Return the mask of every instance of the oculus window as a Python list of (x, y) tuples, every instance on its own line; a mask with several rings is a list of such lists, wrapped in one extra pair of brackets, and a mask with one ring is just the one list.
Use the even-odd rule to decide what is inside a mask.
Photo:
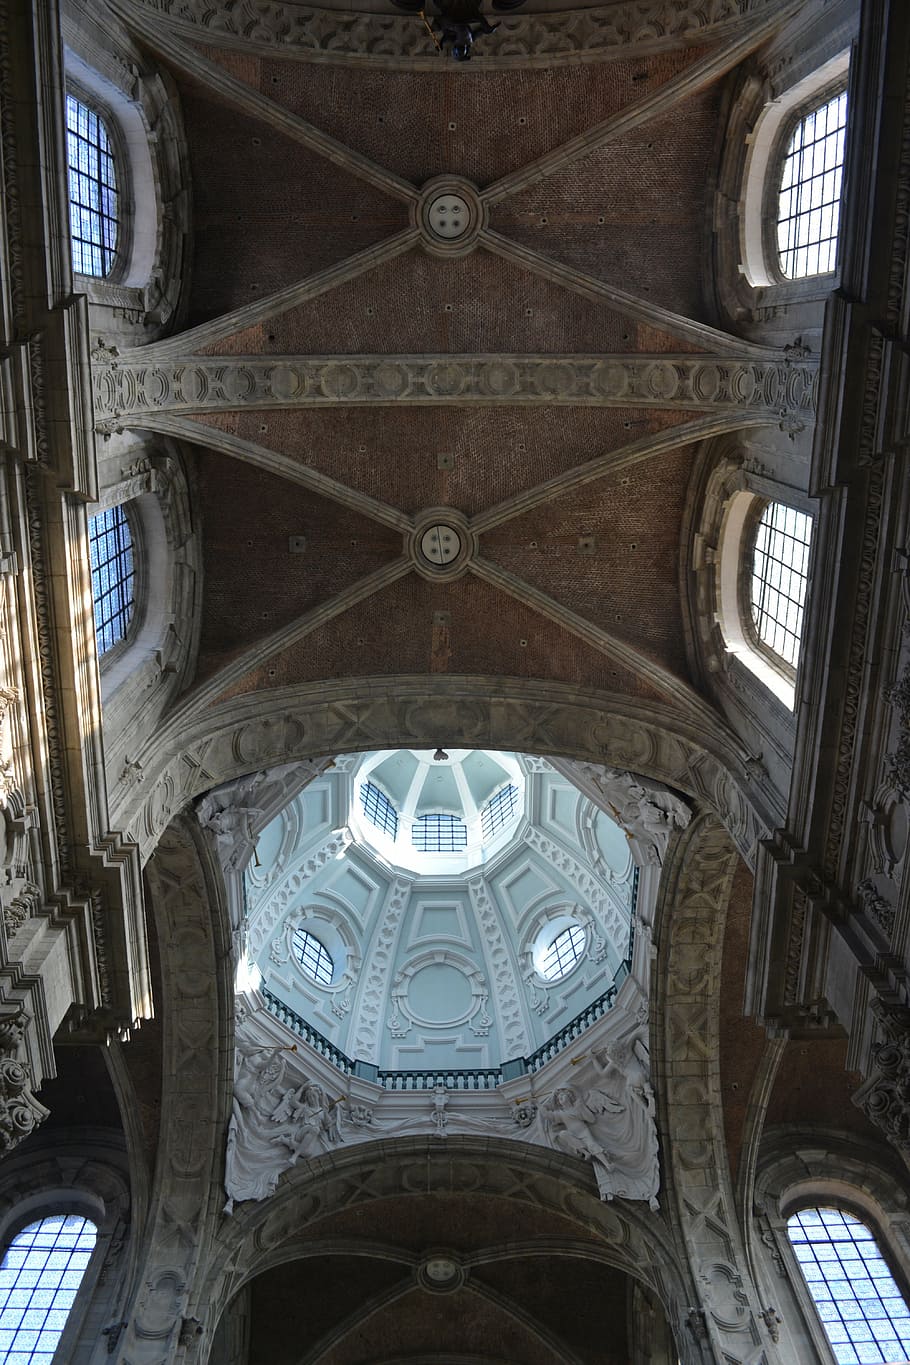
[(417, 851), (425, 853), (436, 853), (459, 852), (467, 847), (468, 833), (466, 824), (455, 815), (447, 814), (426, 814), (413, 821), (412, 830), (412, 842)]
[(320, 940), (303, 928), (299, 928), (294, 931), (292, 941), (293, 951), (304, 972), (317, 984), (324, 986), (331, 986), (334, 975), (334, 960)]
[(390, 837), (393, 841), (397, 838), (398, 828), (398, 814), (394, 807), (382, 791), (372, 782), (368, 781), (361, 784), (360, 797), (362, 808), (366, 817), (374, 827)]
[(89, 546), (96, 639), (99, 656), (103, 655), (124, 638), (134, 610), (135, 574), (133, 541), (127, 516), (122, 505), (106, 510), (91, 518), (89, 524)]
[(111, 138), (104, 120), (96, 111), (69, 92), (66, 97), (66, 117), (70, 221), (73, 269), (78, 273), (102, 278), (110, 275), (115, 265), (119, 225), (119, 200), (117, 172)]
[(96, 1242), (97, 1230), (94, 1224), (79, 1215), (59, 1213), (48, 1216), (25, 1227), (11, 1242), (0, 1266), (0, 1358), (11, 1365), (50, 1365)]
[(570, 972), (580, 959), (584, 951), (586, 940), (585, 930), (579, 925), (573, 924), (561, 930), (543, 952), (541, 962), (541, 972), (544, 978), (551, 981), (559, 980)]
[(777, 502), (766, 504), (758, 523), (752, 556), (749, 586), (749, 619), (758, 642), (793, 674), (797, 666), (802, 632), (812, 528), (812, 519), (807, 514)]
[(777, 237), (780, 270), (786, 279), (798, 279), (834, 271), (836, 264), (846, 129), (847, 93), (843, 89), (818, 105), (798, 120), (786, 146), (778, 198)]
[(788, 1236), (827, 1337), (837, 1365), (895, 1365), (910, 1359), (910, 1313), (870, 1229), (859, 1219), (837, 1208), (805, 1208), (788, 1219)]

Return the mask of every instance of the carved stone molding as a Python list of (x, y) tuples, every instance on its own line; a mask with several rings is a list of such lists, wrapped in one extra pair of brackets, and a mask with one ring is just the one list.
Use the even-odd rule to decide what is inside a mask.
[(630, 835), (635, 837), (649, 862), (663, 862), (669, 840), (674, 831), (687, 828), (692, 817), (691, 809), (680, 797), (659, 784), (644, 782), (633, 774), (600, 765), (557, 760), (553, 765), (583, 791), (601, 809), (605, 811)]
[(818, 370), (815, 362), (704, 355), (654, 355), (544, 356), (508, 354), (482, 356), (446, 355), (392, 355), (236, 357), (177, 356), (156, 361), (140, 357), (93, 364), (96, 429), (103, 434), (133, 426), (155, 428), (155, 415), (200, 413), (208, 411), (401, 403), (417, 405), (441, 404), (626, 406), (742, 412), (744, 419), (759, 414), (781, 422), (787, 414), (808, 424), (814, 416)]
[(26, 1062), (19, 1060), (19, 1055), (29, 1017), (21, 1009), (0, 1016), (0, 1155), (10, 1152), (48, 1117), (50, 1110), (40, 1103), (32, 1092), (31, 1070)]
[(666, 916), (658, 916), (662, 967), (657, 1004), (665, 1024), (661, 1065), (656, 1066), (656, 1078), (664, 1095), (663, 1134), (671, 1162), (675, 1202), (699, 1301), (692, 1307), (688, 1324), (695, 1340), (713, 1349), (714, 1359), (734, 1365), (771, 1364), (783, 1359), (773, 1339), (772, 1324), (763, 1317), (760, 1295), (752, 1282), (738, 1221), (727, 1161), (718, 1069), (718, 1007), (725, 914), (737, 857), (719, 824), (711, 818), (695, 821), (681, 837), (665, 871), (660, 893)]
[[(600, 8), (524, 14), (503, 20), (496, 49), (474, 59), (483, 70), (604, 60), (616, 55), (616, 50), (642, 52), (663, 50), (684, 44), (710, 42), (778, 13), (784, 18), (792, 6), (785, 0), (712, 0), (707, 4), (686, 0), (629, 0)], [(440, 62), (424, 27), (414, 17), (380, 13), (357, 13), (343, 8), (319, 8), (271, 0), (212, 5), (202, 0), (146, 0), (145, 9), (164, 18), (171, 27), (198, 41), (253, 45), (316, 61), (394, 67), (405, 63), (409, 69), (437, 69)]]
[(162, 726), (140, 756), (147, 780), (123, 792), (112, 817), (128, 828), (147, 858), (171, 818), (201, 792), (259, 769), (320, 755), (399, 747), (434, 748), (442, 738), (453, 747), (516, 750), (601, 763), (643, 775), (696, 798), (719, 815), (746, 861), (752, 858), (757, 840), (767, 833), (766, 816), (739, 753), (731, 752), (726, 731), (690, 733), (672, 708), (631, 702), (625, 698), (558, 685), (446, 676), (428, 686), (424, 678), (390, 677), (339, 682), (243, 697), (212, 710), (175, 733)]
[(887, 1006), (878, 1000), (872, 1007), (878, 1021), (878, 1038), (872, 1048), (870, 1072), (866, 1080), (853, 1096), (854, 1101), (906, 1159), (910, 1159), (910, 1010), (901, 1006)]

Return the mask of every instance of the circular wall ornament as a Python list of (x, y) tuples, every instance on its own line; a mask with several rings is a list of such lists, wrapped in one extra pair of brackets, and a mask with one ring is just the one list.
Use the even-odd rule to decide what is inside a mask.
[(449, 256), (466, 254), (474, 249), (479, 234), (486, 221), (486, 208), (476, 187), (462, 176), (442, 175), (432, 179), (424, 186), (421, 197), (414, 210), (414, 223), (422, 230), (424, 248), (433, 253)]

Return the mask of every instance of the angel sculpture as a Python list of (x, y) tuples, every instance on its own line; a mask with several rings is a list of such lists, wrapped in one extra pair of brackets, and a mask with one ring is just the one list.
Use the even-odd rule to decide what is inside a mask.
[[(569, 1086), (556, 1090), (550, 1099), (544, 1102), (540, 1111), (552, 1145), (566, 1153), (591, 1161), (601, 1190), (608, 1188), (601, 1177), (608, 1177), (613, 1172), (613, 1162), (595, 1128), (601, 1114), (622, 1114), (625, 1107), (601, 1090), (589, 1090), (582, 1095)], [(612, 1192), (607, 1192), (604, 1197), (612, 1199)]]
[(284, 1145), (288, 1151), (288, 1166), (294, 1165), (298, 1159), (317, 1156), (341, 1140), (337, 1111), (334, 1103), (327, 1098), (321, 1086), (314, 1083), (305, 1083), (298, 1090), (288, 1089), (272, 1115), (272, 1122), (281, 1125), (281, 1130), (270, 1140), (275, 1144)]

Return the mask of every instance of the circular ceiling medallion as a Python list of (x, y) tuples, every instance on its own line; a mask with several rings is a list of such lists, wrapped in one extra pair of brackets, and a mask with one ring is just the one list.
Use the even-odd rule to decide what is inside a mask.
[(443, 175), (434, 178), (423, 187), (421, 198), (415, 209), (416, 224), (422, 231), (424, 248), (432, 253), (451, 256), (465, 254), (474, 248), (479, 233), (486, 220), (486, 209), (475, 186), (461, 176)]
[(439, 1251), (427, 1254), (418, 1269), (418, 1280), (424, 1288), (436, 1292), (451, 1292), (461, 1287), (465, 1280), (465, 1271), (453, 1254), (447, 1251)]
[(430, 526), (422, 533), (419, 543), (420, 551), (428, 563), (440, 568), (450, 565), (457, 559), (462, 545), (461, 536), (455, 528), (440, 522)]
[(427, 220), (431, 229), (438, 237), (448, 240), (457, 239), (466, 233), (470, 225), (471, 210), (470, 206), (463, 196), (455, 193), (441, 193), (429, 203), (427, 209)]
[(414, 569), (425, 578), (435, 580), (456, 578), (465, 572), (476, 549), (476, 539), (464, 514), (456, 509), (444, 507), (426, 509), (416, 517), (409, 539), (409, 553)]

